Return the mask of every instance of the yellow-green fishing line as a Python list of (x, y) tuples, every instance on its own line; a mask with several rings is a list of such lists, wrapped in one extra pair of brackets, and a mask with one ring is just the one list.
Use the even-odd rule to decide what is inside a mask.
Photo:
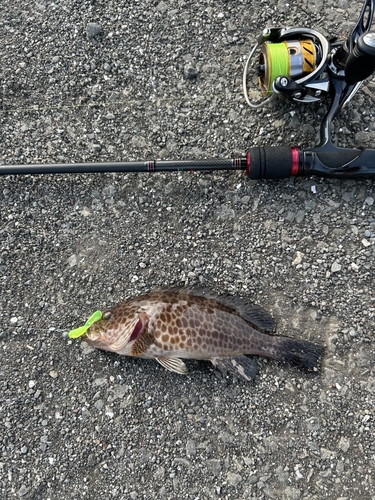
[(68, 337), (74, 339), (79, 337), (85, 334), (89, 327), (94, 323), (98, 321), (102, 318), (102, 312), (98, 310), (97, 310), (90, 316), (84, 325), (78, 328), (72, 330), (68, 332)]
[(289, 56), (287, 44), (284, 42), (279, 43), (267, 43), (266, 46), (268, 53), (268, 61), (269, 69), (268, 73), (267, 90), (269, 94), (272, 93), (272, 85), (275, 79), (279, 76), (289, 76)]

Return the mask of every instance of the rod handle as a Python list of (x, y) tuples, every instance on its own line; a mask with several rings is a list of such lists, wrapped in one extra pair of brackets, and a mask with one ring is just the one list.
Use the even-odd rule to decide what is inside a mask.
[(247, 175), (252, 179), (280, 179), (287, 178), (298, 175), (299, 167), (299, 151), (296, 147), (282, 146), (266, 146), (264, 147), (257, 147), (249, 149), (247, 156)]
[(370, 76), (375, 72), (375, 33), (371, 32), (366, 32), (359, 37), (353, 50), (349, 55), (345, 67), (345, 80), (347, 84), (352, 85), (364, 80)]

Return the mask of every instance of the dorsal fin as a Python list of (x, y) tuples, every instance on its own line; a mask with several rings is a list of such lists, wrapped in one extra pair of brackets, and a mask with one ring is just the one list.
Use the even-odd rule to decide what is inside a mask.
[(254, 326), (264, 332), (271, 333), (276, 330), (276, 322), (270, 313), (257, 304), (248, 299), (230, 295), (229, 294), (221, 295), (208, 288), (203, 287), (200, 285), (191, 285), (187, 286), (177, 286), (166, 288), (161, 291), (168, 293), (175, 293), (192, 295), (214, 300), (222, 304), (235, 310), (242, 317), (253, 326)]
[(223, 302), (227, 305), (231, 305), (244, 319), (254, 326), (258, 327), (262, 331), (266, 333), (271, 333), (275, 332), (276, 328), (276, 323), (275, 319), (271, 315), (271, 314), (259, 305), (248, 300), (238, 297), (226, 296)]

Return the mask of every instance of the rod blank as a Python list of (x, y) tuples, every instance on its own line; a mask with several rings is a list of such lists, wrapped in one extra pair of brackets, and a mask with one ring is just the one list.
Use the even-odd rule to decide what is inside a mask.
[(246, 170), (246, 158), (245, 158), (227, 159), (196, 160), (159, 161), (149, 160), (151, 161), (110, 162), (100, 163), (90, 162), (86, 163), (36, 164), (14, 165), (6, 165), (0, 166), (0, 175), (35, 174), (77, 173), (117, 172), (132, 173), (148, 172), (195, 171), (228, 170)]

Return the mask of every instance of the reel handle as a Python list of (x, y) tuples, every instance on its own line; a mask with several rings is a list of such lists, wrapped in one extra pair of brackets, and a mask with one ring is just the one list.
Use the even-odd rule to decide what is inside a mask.
[(350, 85), (352, 85), (364, 80), (370, 76), (375, 72), (375, 33), (371, 32), (366, 32), (359, 37), (353, 50), (349, 55), (345, 67), (345, 82)]

